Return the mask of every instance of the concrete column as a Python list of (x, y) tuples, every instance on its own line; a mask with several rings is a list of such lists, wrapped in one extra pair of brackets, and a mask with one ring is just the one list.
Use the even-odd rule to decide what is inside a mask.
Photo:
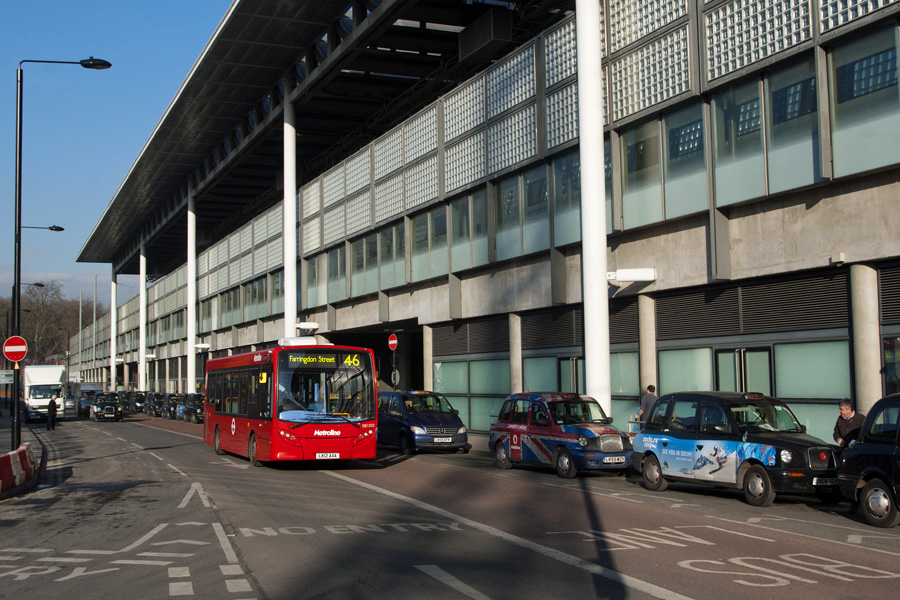
[(509, 322), (510, 381), (511, 393), (521, 393), (524, 389), (523, 375), (522, 354), (521, 318), (518, 314), (508, 314)]
[(127, 362), (123, 364), (123, 387), (125, 390), (129, 390), (130, 380), (130, 370)]
[(598, 400), (608, 414), (612, 414), (609, 336), (609, 314), (608, 299), (604, 151), (601, 52), (600, 3), (596, 0), (576, 0), (576, 19), (579, 140), (581, 172), (582, 248), (582, 293), (584, 309), (584, 345), (586, 392)]
[(184, 392), (191, 393), (196, 392), (196, 362), (195, 358), (197, 338), (197, 279), (196, 210), (195, 206), (196, 200), (194, 191), (190, 190), (188, 197), (187, 218), (187, 266), (186, 278), (187, 282), (186, 307), (186, 347), (185, 351), (187, 366), (187, 372)]
[(877, 270), (867, 265), (855, 264), (850, 266), (852, 342), (853, 346), (856, 408), (864, 412), (868, 411), (871, 407), (882, 395), (881, 358), (881, 345), (879, 318), (878, 285)]
[(658, 377), (656, 355), (656, 335), (655, 298), (642, 294), (638, 296), (639, 340), (640, 390), (641, 396), (648, 385), (652, 384), (658, 387)]
[(433, 349), (433, 331), (431, 327), (427, 326), (422, 326), (423, 346), (423, 362), (424, 390), (433, 390), (434, 388)]
[(115, 390), (117, 367), (117, 318), (118, 314), (117, 307), (117, 274), (113, 267), (111, 274), (110, 305), (110, 310), (109, 314), (110, 320), (110, 347), (109, 366), (111, 374), (111, 390)]
[[(297, 280), (297, 185), (296, 162), (296, 117), (293, 103), (286, 99), (284, 103), (283, 150), (283, 172), (284, 188), (283, 203), (283, 258), (284, 280), (284, 337), (292, 337), (297, 335), (296, 325), (298, 308), (297, 297), (298, 293)], [(285, 96), (289, 96), (286, 89)]]
[(139, 264), (139, 337), (138, 360), (138, 372), (139, 390), (144, 391), (149, 390), (149, 385), (146, 353), (147, 355), (147, 299), (146, 286), (147, 278), (146, 245), (141, 241)]

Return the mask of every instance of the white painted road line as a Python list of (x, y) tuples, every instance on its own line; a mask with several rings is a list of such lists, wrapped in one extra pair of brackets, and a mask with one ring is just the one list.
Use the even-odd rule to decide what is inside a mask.
[(451, 588), (475, 600), (490, 600), (490, 598), (471, 587), (461, 581), (435, 565), (416, 565), (415, 568), (430, 576)]
[(663, 600), (690, 600), (690, 598), (667, 589), (571, 555), (517, 536), (473, 520), (465, 518), (440, 508), (418, 500), (398, 494), (371, 484), (359, 481), (333, 471), (321, 471), (340, 480), (410, 504), (419, 508), (458, 522), (485, 533), (539, 554), (612, 581), (635, 590)]

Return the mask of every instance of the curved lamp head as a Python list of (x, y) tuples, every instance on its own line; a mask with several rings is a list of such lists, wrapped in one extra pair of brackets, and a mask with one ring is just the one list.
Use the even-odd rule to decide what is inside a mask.
[(110, 68), (112, 64), (105, 60), (92, 57), (87, 58), (89, 59), (83, 59), (79, 61), (82, 67), (89, 69), (101, 70)]

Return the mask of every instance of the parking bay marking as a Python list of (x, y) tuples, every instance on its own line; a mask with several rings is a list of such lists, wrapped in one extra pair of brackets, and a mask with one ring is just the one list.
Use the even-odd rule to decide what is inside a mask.
[(657, 598), (668, 600), (689, 600), (689, 598), (673, 591), (616, 571), (506, 532), (490, 526), (455, 514), (435, 506), (352, 478), (332, 471), (323, 471), (323, 473), (346, 482), (395, 499), (441, 516), (447, 519), (467, 525), (486, 534), (571, 566), (602, 577)]

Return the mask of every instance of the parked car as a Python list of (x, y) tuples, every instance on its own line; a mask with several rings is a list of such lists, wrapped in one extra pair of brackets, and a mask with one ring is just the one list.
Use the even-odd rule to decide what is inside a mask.
[(683, 392), (661, 396), (653, 405), (642, 430), (635, 436), (632, 462), (635, 469), (642, 473), (644, 486), (653, 491), (665, 490), (670, 479), (741, 489), (748, 504), (761, 507), (771, 505), (777, 493), (818, 493), (833, 501), (837, 493), (837, 466), (833, 447), (822, 440), (809, 435), (787, 406), (779, 400), (757, 393), (707, 392)]
[(451, 450), (467, 453), (471, 447), (468, 443), (467, 431), (457, 412), (443, 395), (426, 391), (394, 391), (378, 393), (378, 440), (382, 443), (399, 447), (402, 454), (408, 455), (418, 450)]
[(145, 397), (146, 397), (144, 392), (135, 391), (131, 393), (130, 400), (130, 410), (133, 412), (144, 412)]
[(179, 404), (180, 413), (179, 418), (196, 424), (203, 422), (204, 414), (204, 397), (200, 394), (186, 394), (183, 404)]
[(615, 470), (623, 474), (630, 468), (629, 461), (631, 443), (627, 435), (611, 425), (613, 419), (607, 416), (600, 405), (594, 398), (573, 393), (544, 392), (511, 394), (505, 401), (496, 420), (490, 428), (489, 448), (499, 469), (508, 469), (515, 463), (553, 466), (560, 477), (573, 479), (579, 470)]
[(80, 417), (89, 417), (91, 413), (92, 399), (88, 396), (82, 396), (78, 399), (77, 410), (77, 415)]
[(157, 394), (148, 394), (146, 403), (145, 404), (145, 413), (151, 416), (158, 417), (162, 416), (162, 408), (165, 397), (163, 394), (155, 393)]
[(121, 403), (119, 401), (117, 396), (113, 394), (96, 394), (92, 400), (90, 418), (95, 421), (108, 420), (121, 421), (123, 416)]
[(177, 412), (177, 404), (182, 400), (182, 394), (169, 393), (164, 397), (160, 411), (163, 418), (170, 419), (175, 419)]
[(870, 525), (887, 528), (896, 526), (900, 521), (898, 506), (900, 495), (900, 448), (897, 441), (900, 428), (900, 393), (881, 398), (869, 411), (858, 437), (841, 455), (839, 482), (842, 493), (853, 502), (858, 501), (860, 509), (865, 519)]
[(77, 404), (75, 396), (72, 394), (67, 394), (64, 399), (65, 415), (70, 416), (76, 415), (76, 406)]

